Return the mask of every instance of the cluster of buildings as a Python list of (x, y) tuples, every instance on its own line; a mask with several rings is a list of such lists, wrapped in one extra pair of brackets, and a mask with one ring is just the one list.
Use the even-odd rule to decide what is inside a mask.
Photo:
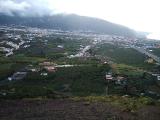
[(125, 78), (126, 77), (120, 76), (113, 77), (112, 72), (107, 72), (105, 78), (107, 83), (109, 83), (113, 82), (117, 85), (126, 85), (127, 83), (126, 84), (127, 79)]
[[(7, 57), (14, 54), (14, 52), (20, 49), (21, 47), (26, 48), (30, 47), (30, 46), (26, 44), (30, 42), (24, 40), (20, 34), (16, 33), (12, 33), (13, 29), (12, 31), (5, 30), (7, 31), (4, 33), (0, 33), (2, 34), (0, 38), (0, 52), (2, 53)], [(6, 31), (1, 28), (0, 30), (4, 31)]]
[(10, 81), (15, 80), (20, 80), (24, 79), (27, 75), (29, 73), (37, 73), (42, 76), (48, 76), (49, 73), (55, 73), (57, 70), (57, 68), (64, 68), (78, 66), (80, 65), (71, 65), (67, 64), (63, 65), (58, 65), (53, 62), (49, 61), (45, 61), (43, 62), (42, 62), (37, 65), (29, 65), (25, 67), (25, 68), (18, 71), (13, 74), (12, 76), (8, 77), (9, 82)]
[(15, 80), (21, 80), (25, 78), (27, 74), (27, 72), (20, 71), (22, 72), (18, 72), (14, 73), (11, 77), (8, 77), (9, 82), (10, 81)]
[(24, 79), (27, 75), (28, 73), (33, 72), (34, 73), (35, 72), (40, 73), (41, 76), (47, 76), (49, 72), (50, 73), (54, 73), (56, 70), (55, 64), (52, 62), (41, 62), (43, 63), (39, 63), (39, 66), (35, 66), (31, 65), (26, 66), (25, 68), (20, 70), (16, 72), (10, 77), (8, 77), (8, 79), (9, 81), (20, 80)]

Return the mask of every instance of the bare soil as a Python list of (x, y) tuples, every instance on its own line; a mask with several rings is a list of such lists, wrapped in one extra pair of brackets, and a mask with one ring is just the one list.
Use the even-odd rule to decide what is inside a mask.
[(87, 103), (83, 101), (78, 102), (67, 99), (62, 99), (64, 100), (6, 100), (0, 101), (0, 120), (160, 120), (160, 108), (155, 106), (146, 106), (142, 108), (135, 112), (128, 112), (115, 106), (109, 104), (103, 103)]

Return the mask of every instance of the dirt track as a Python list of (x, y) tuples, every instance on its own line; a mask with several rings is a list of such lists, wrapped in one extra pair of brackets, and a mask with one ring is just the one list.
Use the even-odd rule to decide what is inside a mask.
[(35, 100), (14, 100), (12, 101), (0, 101), (0, 120), (160, 120), (160, 108), (152, 106), (148, 106), (137, 111), (138, 112), (132, 113), (130, 112), (126, 112), (118, 108), (108, 104), (100, 103), (93, 103), (87, 104), (84, 102), (77, 102), (70, 100), (45, 100), (41, 101)]

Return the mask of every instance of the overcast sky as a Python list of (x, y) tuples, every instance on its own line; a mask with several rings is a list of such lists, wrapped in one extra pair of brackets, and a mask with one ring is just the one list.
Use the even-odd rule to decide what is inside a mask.
[(160, 0), (0, 0), (0, 12), (12, 15), (13, 12), (17, 12), (21, 15), (50, 15), (60, 13), (74, 13), (80, 15), (95, 17), (101, 18), (112, 22), (124, 25), (139, 31), (143, 31), (156, 33), (160, 33), (160, 9), (159, 4), (160, 6)]

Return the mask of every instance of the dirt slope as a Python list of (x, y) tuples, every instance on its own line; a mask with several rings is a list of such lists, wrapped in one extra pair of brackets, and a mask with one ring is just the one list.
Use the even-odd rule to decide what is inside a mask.
[(0, 101), (0, 120), (160, 120), (160, 108), (153, 106), (147, 106), (141, 109), (134, 113), (124, 111), (121, 109), (108, 104), (102, 103), (90, 103), (88, 104), (82, 101), (81, 102), (77, 102), (70, 100), (15, 100), (9, 101)]

